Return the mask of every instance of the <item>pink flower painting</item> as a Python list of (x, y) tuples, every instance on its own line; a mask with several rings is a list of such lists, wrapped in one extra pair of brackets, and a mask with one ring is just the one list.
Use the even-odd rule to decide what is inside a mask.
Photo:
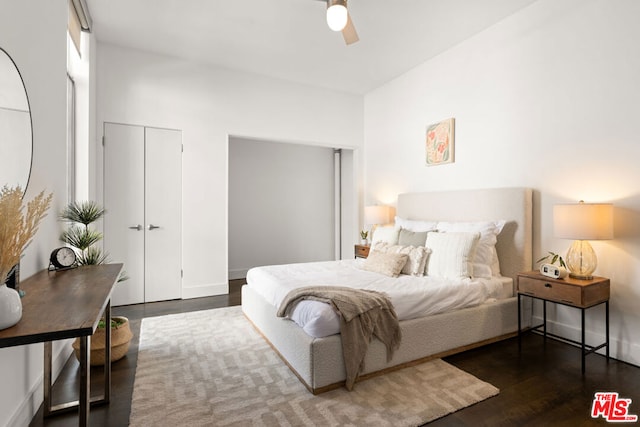
[(426, 136), (426, 163), (428, 166), (444, 164), (453, 162), (454, 152), (454, 118), (450, 118), (427, 127)]

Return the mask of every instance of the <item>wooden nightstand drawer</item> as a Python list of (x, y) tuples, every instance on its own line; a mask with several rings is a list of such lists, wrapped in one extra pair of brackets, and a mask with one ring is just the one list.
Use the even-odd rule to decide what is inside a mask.
[(518, 291), (524, 294), (553, 301), (579, 306), (582, 304), (581, 299), (582, 289), (578, 287), (570, 285), (543, 280), (534, 279), (527, 277), (518, 277)]
[(608, 300), (610, 296), (610, 283), (609, 279), (598, 277), (588, 280), (573, 279), (568, 277), (564, 279), (555, 279), (546, 277), (537, 272), (533, 272), (519, 273), (517, 280), (517, 290), (521, 294), (570, 305), (580, 308), (587, 308), (601, 303)]
[(355, 250), (354, 248), (355, 253), (355, 257), (366, 258), (368, 257), (370, 249), (370, 246), (364, 245), (355, 245)]

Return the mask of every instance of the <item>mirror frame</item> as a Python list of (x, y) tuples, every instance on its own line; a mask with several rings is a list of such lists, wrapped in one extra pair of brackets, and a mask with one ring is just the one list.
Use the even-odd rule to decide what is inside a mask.
[(30, 181), (33, 164), (34, 137), (33, 128), (33, 117), (28, 93), (24, 79), (20, 70), (18, 66), (13, 58), (4, 48), (0, 47), (0, 52), (4, 53), (9, 59), (13, 65), (21, 81), (25, 96), (27, 104), (29, 115), (29, 122), (31, 138), (30, 139), (30, 159), (28, 167), (29, 168), (23, 190), (23, 198), (27, 190)]

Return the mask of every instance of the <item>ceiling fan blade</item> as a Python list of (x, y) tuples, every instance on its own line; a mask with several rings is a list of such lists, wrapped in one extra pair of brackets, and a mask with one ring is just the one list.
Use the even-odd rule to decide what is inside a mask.
[(346, 44), (350, 45), (359, 41), (359, 38), (350, 16), (349, 12), (347, 15), (347, 23), (345, 27), (342, 31), (342, 34)]

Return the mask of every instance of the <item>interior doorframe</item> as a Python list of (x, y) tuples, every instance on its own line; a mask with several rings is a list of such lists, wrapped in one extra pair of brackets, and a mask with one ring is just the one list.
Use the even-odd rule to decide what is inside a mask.
[[(334, 259), (349, 259), (353, 257), (353, 247), (358, 230), (359, 195), (358, 186), (357, 170), (358, 148), (349, 146), (331, 146), (305, 141), (298, 141), (276, 140), (272, 138), (267, 138), (237, 134), (227, 134), (227, 184), (230, 176), (229, 145), (233, 138), (250, 139), (261, 141), (281, 143), (287, 143), (317, 147), (334, 148), (334, 157), (339, 152), (339, 161), (334, 161), (334, 175), (340, 182), (335, 184), (335, 191), (339, 208), (335, 208), (334, 218), (336, 242), (335, 242)], [(227, 240), (226, 244), (227, 264), (227, 275), (229, 279), (229, 243), (230, 237), (228, 223), (231, 214), (228, 193), (226, 204), (227, 212)]]
[(334, 149), (334, 240), (334, 256), (337, 261), (342, 258), (342, 199), (342, 149)]

